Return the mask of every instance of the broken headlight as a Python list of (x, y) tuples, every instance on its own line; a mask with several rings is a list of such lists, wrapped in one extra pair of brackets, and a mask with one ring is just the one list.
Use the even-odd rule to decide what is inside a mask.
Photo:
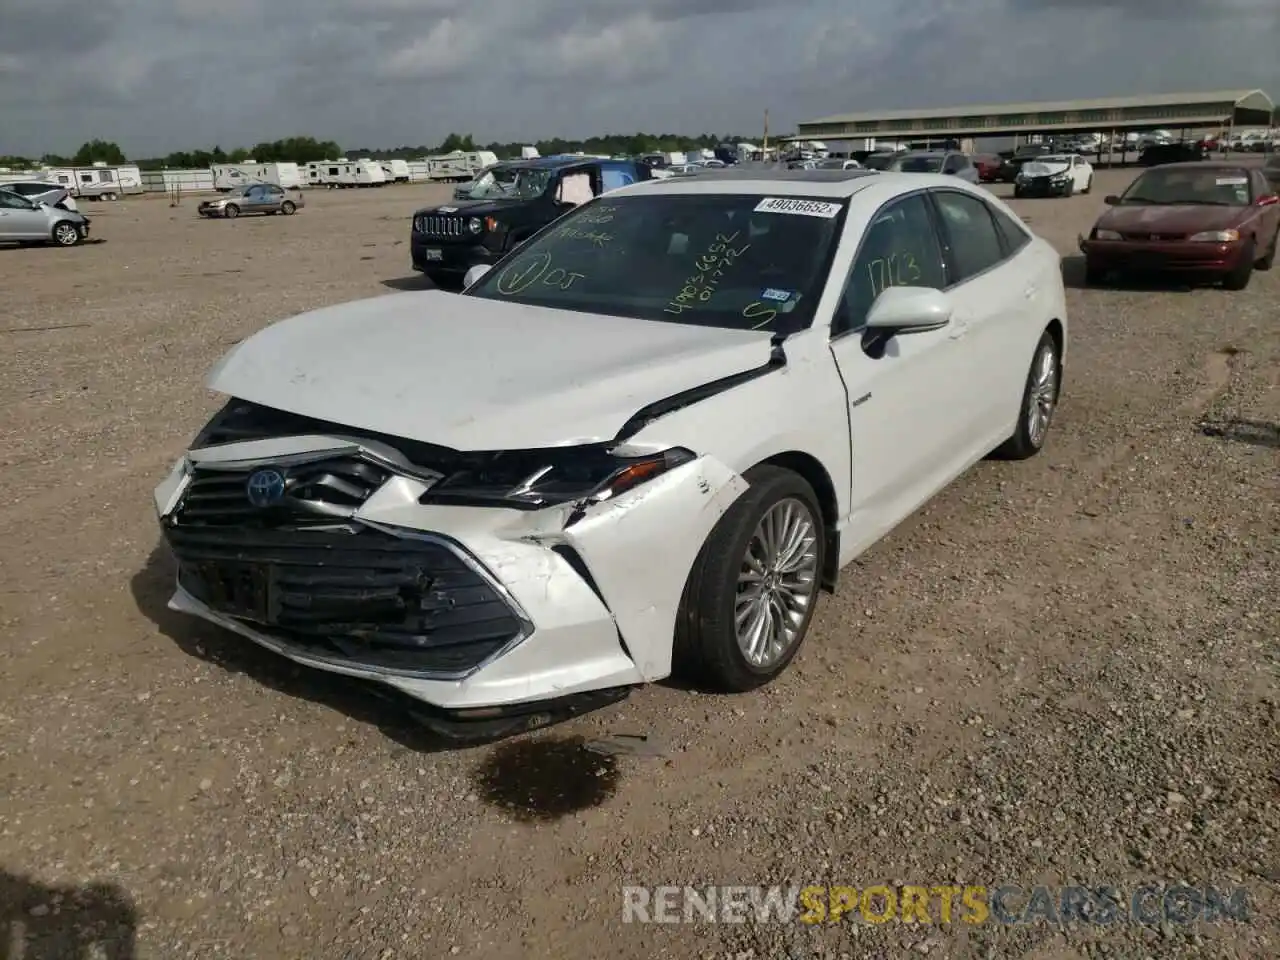
[(617, 456), (602, 448), (569, 448), (562, 451), (541, 450), (498, 453), (472, 463), (446, 476), (431, 487), (419, 500), (422, 504), (505, 506), (521, 509), (533, 509), (580, 500), (602, 501), (619, 495), (695, 458), (695, 454), (683, 448), (674, 448), (654, 454), (630, 457)]

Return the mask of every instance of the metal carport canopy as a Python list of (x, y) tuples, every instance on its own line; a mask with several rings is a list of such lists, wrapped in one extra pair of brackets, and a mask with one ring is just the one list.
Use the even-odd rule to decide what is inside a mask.
[(840, 115), (799, 123), (793, 139), (844, 140), (873, 137), (922, 139), (945, 137), (1001, 137), (1035, 133), (1078, 133), (1171, 128), (1271, 126), (1274, 109), (1273, 101), (1263, 90), (1168, 94), (1070, 101), (968, 106), (935, 109), (883, 111)]

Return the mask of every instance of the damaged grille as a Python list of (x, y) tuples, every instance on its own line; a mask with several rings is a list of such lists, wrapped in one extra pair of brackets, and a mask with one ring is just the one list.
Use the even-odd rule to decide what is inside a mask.
[(360, 666), (447, 676), (462, 674), (476, 667), (520, 634), (524, 624), (499, 591), (450, 547), (434, 541), (397, 537), (367, 528), (349, 532), (181, 526), (167, 530), (167, 539), (177, 558), (181, 587), (215, 610), (313, 655)]
[(326, 459), (274, 469), (283, 479), (283, 488), (275, 502), (265, 505), (255, 504), (250, 497), (250, 481), (262, 468), (228, 470), (196, 469), (170, 524), (180, 526), (216, 526), (239, 525), (257, 528), (271, 528), (333, 522), (335, 518), (349, 518), (391, 475), (387, 469), (355, 456)]
[(440, 237), (462, 237), (465, 232), (463, 219), (459, 217), (433, 214), (415, 216), (414, 230), (421, 234)]

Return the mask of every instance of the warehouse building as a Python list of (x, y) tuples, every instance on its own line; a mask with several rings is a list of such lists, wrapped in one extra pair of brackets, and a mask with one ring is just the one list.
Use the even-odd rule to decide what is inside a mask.
[(847, 140), (869, 138), (916, 140), (1008, 137), (1034, 134), (1123, 133), (1163, 128), (1182, 131), (1272, 126), (1275, 107), (1269, 95), (1259, 90), (1138, 96), (1072, 101), (955, 107), (942, 109), (882, 111), (841, 115), (799, 123), (795, 140)]

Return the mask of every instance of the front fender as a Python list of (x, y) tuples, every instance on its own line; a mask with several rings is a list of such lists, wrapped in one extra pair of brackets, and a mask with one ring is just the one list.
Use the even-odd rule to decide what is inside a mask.
[(749, 485), (742, 477), (713, 457), (704, 456), (669, 472), (616, 500), (590, 506), (580, 518), (565, 528), (562, 539), (580, 556), (615, 621), (628, 652), (647, 682), (670, 675), (676, 621), (686, 580), (698, 554), (717, 522)]

